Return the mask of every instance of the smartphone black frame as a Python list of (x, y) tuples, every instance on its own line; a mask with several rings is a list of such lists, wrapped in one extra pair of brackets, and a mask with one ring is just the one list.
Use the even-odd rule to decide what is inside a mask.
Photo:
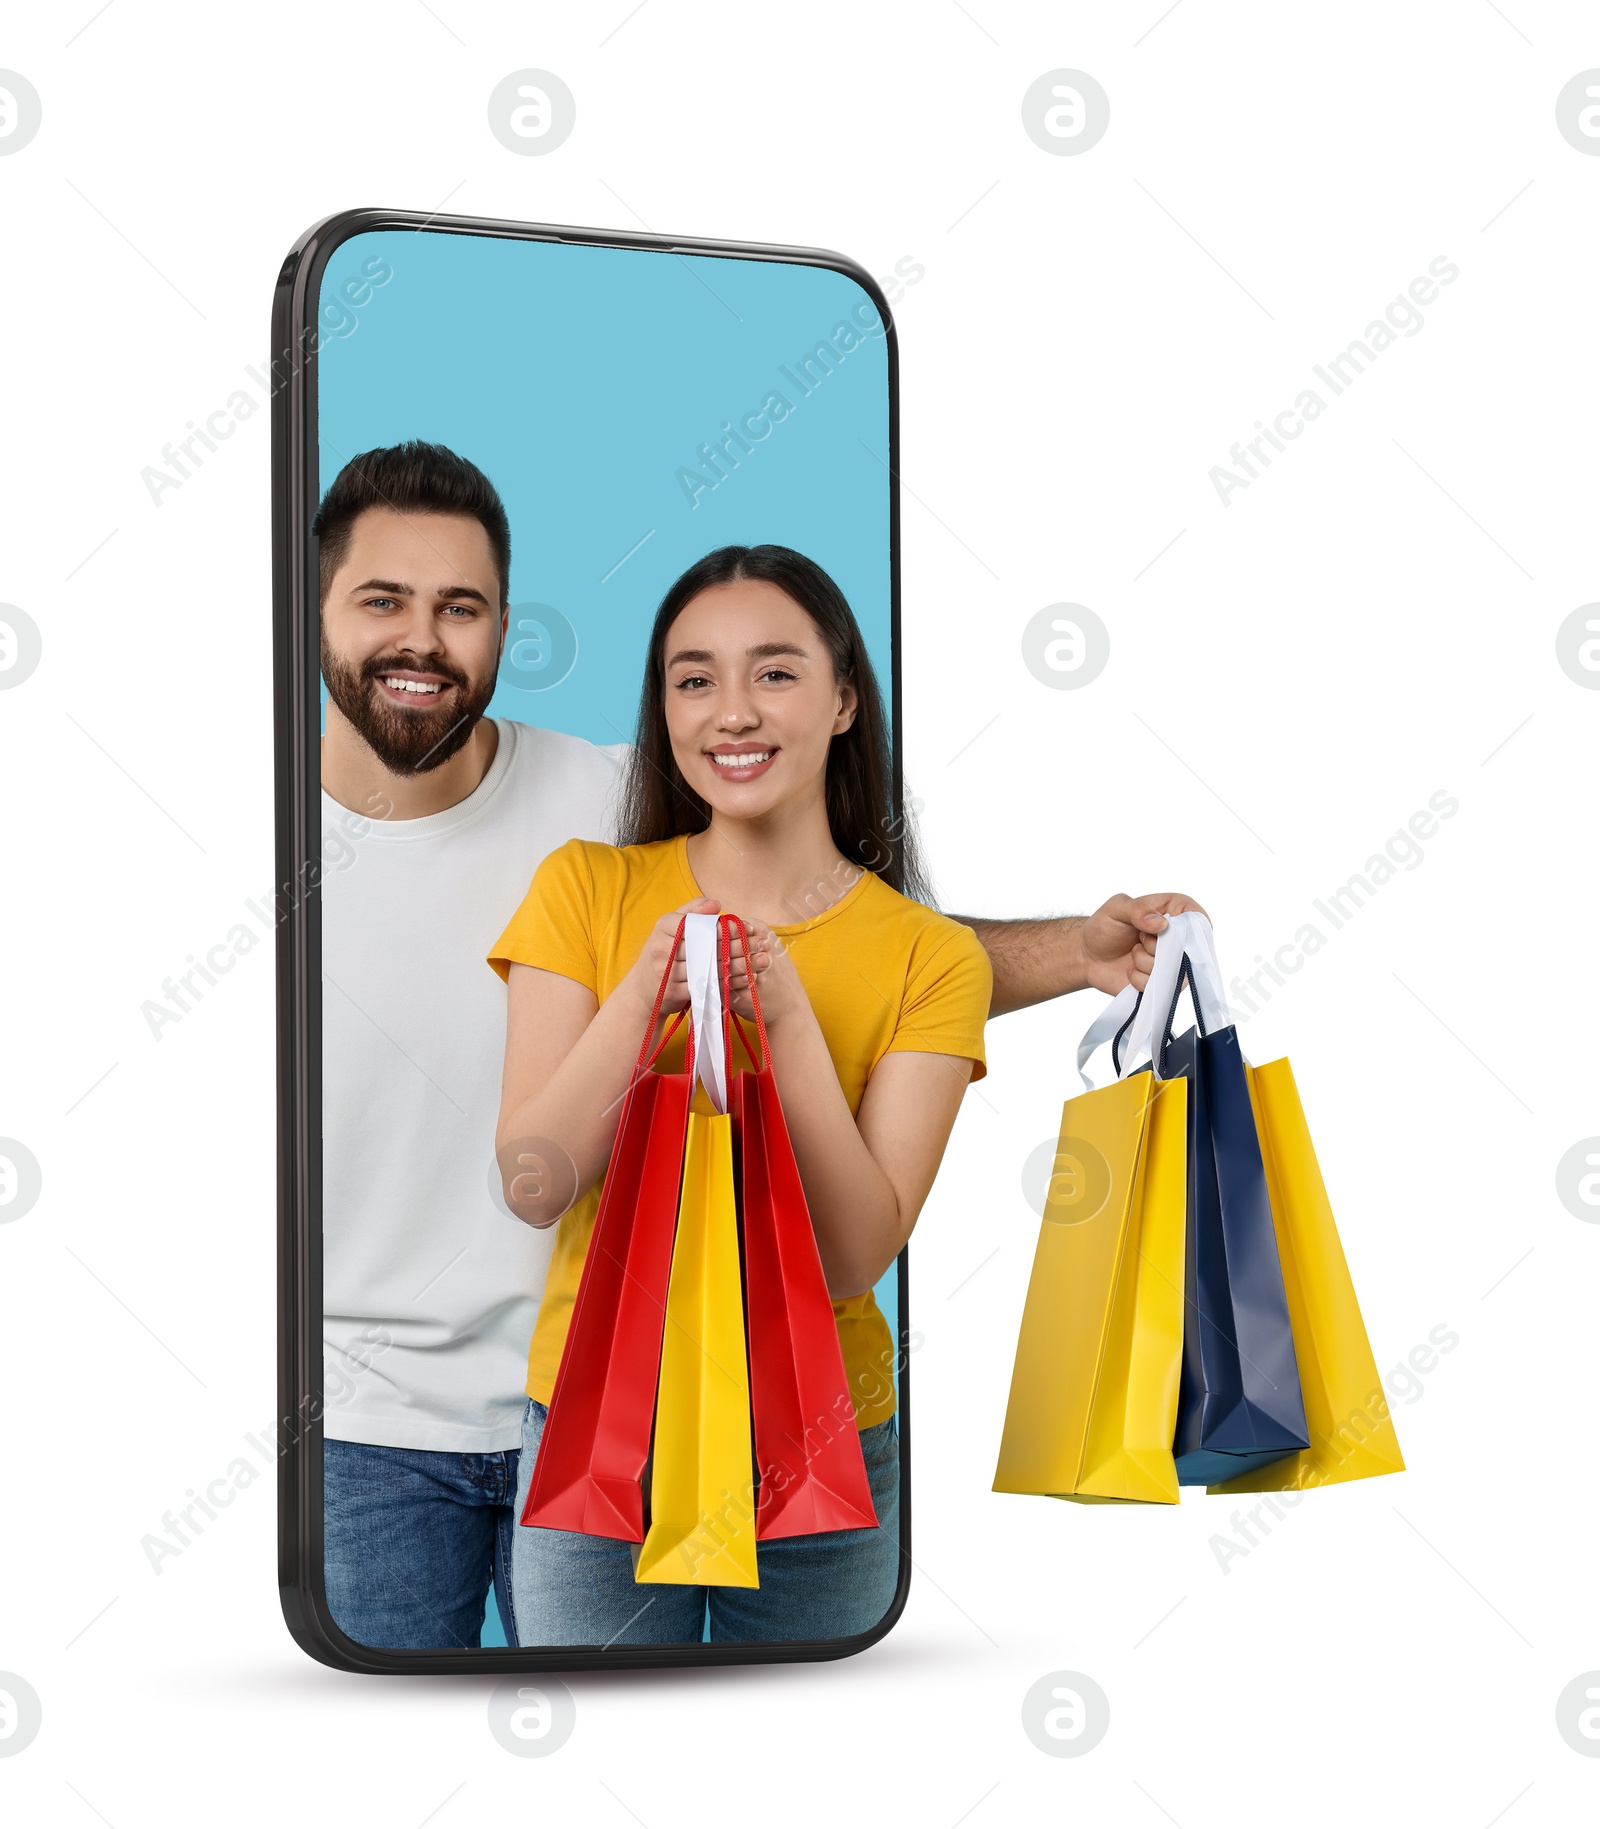
[(412, 230), (803, 265), (831, 269), (859, 283), (880, 313), (887, 343), (892, 787), (896, 830), (903, 816), (900, 613), (899, 409), (897, 337), (888, 301), (871, 275), (852, 259), (825, 250), (359, 208), (329, 216), (307, 231), (288, 254), (277, 278), (271, 319), (272, 541), (274, 616), (278, 1183), (278, 1536), (280, 1603), (291, 1635), (311, 1657), (336, 1668), (371, 1674), (611, 1669), (829, 1660), (855, 1654), (886, 1636), (905, 1609), (911, 1566), (909, 1283), (906, 1251), (898, 1257), (898, 1414), (901, 1460), (899, 1581), (890, 1608), (872, 1631), (842, 1639), (669, 1646), (389, 1649), (361, 1645), (341, 1632), (327, 1608), (323, 1570), (321, 1005), (318, 565), (310, 524), (318, 502), (317, 384), (318, 312), (323, 271), (334, 252), (352, 237), (377, 230)]

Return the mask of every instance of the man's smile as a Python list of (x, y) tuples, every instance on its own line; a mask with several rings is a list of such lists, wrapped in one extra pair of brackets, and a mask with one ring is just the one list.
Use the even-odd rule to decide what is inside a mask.
[(374, 676), (385, 698), (396, 705), (434, 707), (442, 695), (453, 687), (454, 682), (439, 675), (403, 669), (385, 669)]

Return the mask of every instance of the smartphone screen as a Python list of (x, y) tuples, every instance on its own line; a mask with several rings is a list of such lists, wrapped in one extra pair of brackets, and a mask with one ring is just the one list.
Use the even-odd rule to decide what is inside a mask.
[[(719, 871), (698, 837), (697, 767), (760, 793), (762, 770), (833, 764), (844, 737), (783, 720), (851, 640), (861, 694), (880, 700), (881, 800), (873, 814), (891, 851), (899, 808), (894, 348), (883, 292), (853, 263), (827, 254), (366, 213), (322, 225), (302, 242), (280, 280), (276, 348), (285, 1611), (300, 1642), (319, 1657), (353, 1668), (393, 1670), (839, 1656), (888, 1630), (909, 1566), (903, 1254), (866, 1290), (832, 1302), (836, 1349), (804, 1333), (818, 1284), (811, 1264), (774, 1271), (794, 1224), (786, 1149), (735, 1034), (725, 1087), (730, 1117), (704, 1081), (682, 1091), (691, 1117), (640, 1116), (643, 1095), (618, 1091), (599, 1142), (506, 1134), (517, 1110), (541, 1109), (574, 1038), (631, 972), (655, 920), (673, 914)], [(885, 1044), (870, 960), (852, 962), (837, 919), (845, 880), (789, 892), (792, 919), (768, 922), (817, 1002), (824, 978), (838, 1007), (824, 1024), (846, 1098), (859, 1098), (862, 1059)], [(785, 1506), (772, 1442), (785, 1432), (809, 1495)], [(683, 1024), (643, 1072), (686, 1077)], [(776, 1257), (749, 1202), (792, 1225)], [(597, 1236), (620, 1267), (609, 1283), (589, 1261)], [(625, 1184), (630, 1136), (653, 1166)], [(653, 1048), (671, 1023), (635, 1019)]]

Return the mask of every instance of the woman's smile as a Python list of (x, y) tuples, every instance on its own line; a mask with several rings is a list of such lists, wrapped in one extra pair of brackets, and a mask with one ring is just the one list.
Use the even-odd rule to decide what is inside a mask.
[(779, 752), (778, 746), (770, 744), (734, 743), (720, 745), (704, 752), (720, 778), (736, 782), (745, 782), (757, 779), (769, 769)]

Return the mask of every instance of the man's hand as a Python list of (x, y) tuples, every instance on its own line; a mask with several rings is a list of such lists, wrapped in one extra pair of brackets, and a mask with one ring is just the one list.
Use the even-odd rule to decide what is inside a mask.
[(1076, 935), (1081, 948), (1084, 978), (1088, 984), (1113, 996), (1130, 984), (1142, 993), (1154, 962), (1155, 939), (1166, 926), (1169, 915), (1190, 911), (1205, 912), (1199, 903), (1184, 894), (1167, 893), (1130, 897), (1124, 894), (1115, 895), (1082, 922)]
[(1152, 969), (1156, 936), (1165, 928), (1168, 915), (1189, 911), (1205, 912), (1195, 900), (1180, 893), (1131, 896), (1116, 894), (1092, 915), (1006, 921), (964, 916), (952, 916), (972, 928), (989, 955), (993, 971), (990, 1018), (1093, 986), (1114, 996), (1130, 983), (1142, 992)]

